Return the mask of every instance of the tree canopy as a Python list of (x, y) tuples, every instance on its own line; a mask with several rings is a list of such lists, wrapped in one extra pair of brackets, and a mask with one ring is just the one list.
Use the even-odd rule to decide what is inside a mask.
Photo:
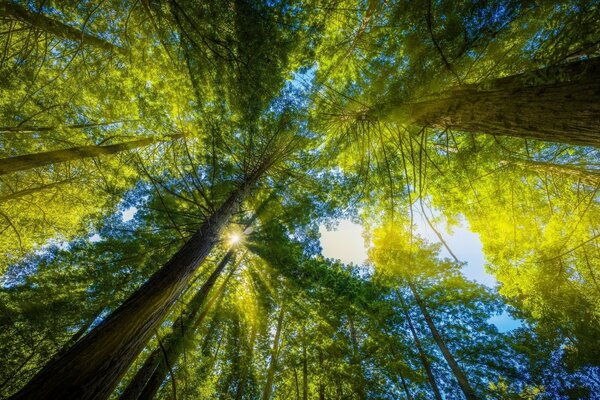
[[(593, 0), (536, 1), (276, 0), (64, 0), (0, 1), (0, 399), (265, 399), (596, 399), (600, 389), (600, 3)], [(368, 259), (349, 263), (323, 256), (321, 230), (345, 220), (360, 225)], [(467, 229), (480, 239), (490, 286), (475, 280), (449, 242), (453, 229)], [(515, 321), (516, 328), (500, 329), (493, 321), (500, 315)], [(350, 243), (337, 243), (350, 253)]]

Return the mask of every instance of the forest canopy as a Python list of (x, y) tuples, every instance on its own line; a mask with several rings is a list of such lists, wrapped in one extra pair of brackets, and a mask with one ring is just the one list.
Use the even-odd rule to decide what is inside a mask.
[[(296, 399), (600, 399), (600, 2), (593, 0), (535, 1), (395, 0), (0, 0), (0, 399), (123, 400), (162, 399), (279, 400)], [(348, 220), (360, 227), (367, 254), (365, 262), (347, 262), (323, 256), (321, 231)], [(472, 278), (450, 239), (455, 229), (466, 229), (480, 241), (489, 285)], [(497, 316), (516, 322), (511, 329), (498, 329)], [(341, 243), (342, 252), (352, 253), (352, 243)]]

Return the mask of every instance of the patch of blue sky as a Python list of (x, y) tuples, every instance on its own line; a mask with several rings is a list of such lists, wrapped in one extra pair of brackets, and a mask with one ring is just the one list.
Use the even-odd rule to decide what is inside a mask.
[[(498, 283), (494, 276), (485, 271), (485, 258), (483, 252), (483, 247), (478, 235), (470, 230), (467, 223), (463, 220), (448, 233), (448, 228), (445, 224), (436, 228), (442, 235), (448, 246), (460, 261), (464, 262), (462, 273), (469, 279), (495, 290)], [(337, 259), (346, 264), (365, 265), (368, 261), (368, 248), (370, 244), (366, 243), (363, 237), (363, 226), (346, 219), (339, 219), (334, 229), (329, 229), (323, 224), (319, 226), (321, 248), (323, 256), (328, 258)], [(500, 332), (506, 332), (522, 326), (522, 322), (511, 317), (505, 310), (502, 314), (490, 317), (489, 322), (495, 325)], [(439, 239), (420, 214), (415, 214), (416, 233), (433, 243), (437, 243)], [(450, 254), (448, 250), (442, 247), (441, 257), (449, 258)]]
[(122, 211), (121, 216), (122, 223), (123, 222), (128, 222), (132, 220), (135, 216), (138, 210), (138, 208), (134, 206), (132, 206)]

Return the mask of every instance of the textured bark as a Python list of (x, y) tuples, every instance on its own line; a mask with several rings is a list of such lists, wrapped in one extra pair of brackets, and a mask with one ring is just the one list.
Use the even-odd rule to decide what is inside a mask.
[[(75, 147), (67, 149), (30, 154), (0, 159), (0, 175), (27, 170), (69, 161), (73, 161), (105, 155), (109, 155), (146, 146), (160, 141), (162, 139), (156, 138), (146, 138), (117, 144), (107, 145), (83, 146)], [(175, 139), (183, 135), (172, 135), (169, 139)]]
[(600, 147), (600, 59), (596, 58), (524, 73), (495, 80), (476, 85), (468, 85), (443, 92), (426, 100), (410, 103), (396, 102), (382, 106), (383, 114), (392, 119), (407, 123), (430, 127), (521, 138), (527, 138), (559, 143)]
[(277, 325), (273, 344), (271, 352), (271, 357), (267, 374), (267, 377), (263, 393), (262, 400), (269, 400), (271, 396), (272, 389), (274, 376), (277, 368), (277, 360), (279, 352), (280, 340), (281, 334), (285, 311), (283, 305), (280, 310), (280, 313), (277, 321)]
[(0, 0), (0, 14), (9, 18), (20, 21), (36, 29), (38, 29), (60, 38), (70, 40), (84, 44), (88, 44), (94, 47), (105, 50), (123, 52), (122, 48), (107, 41), (86, 33), (73, 27), (46, 16), (38, 12), (35, 12), (25, 7), (7, 0)]
[(425, 305), (419, 295), (414, 285), (409, 281), (409, 287), (433, 337), (459, 384), (460, 387), (467, 400), (475, 400), (477, 397), (466, 376), (454, 358), (454, 357), (446, 345), (444, 340), (434, 323)]
[[(119, 400), (155, 399), (158, 390), (170, 371), (169, 364), (175, 364), (182, 354), (184, 341), (193, 335), (207, 314), (219, 294), (212, 297), (206, 307), (202, 307), (207, 296), (218, 278), (233, 255), (233, 250), (229, 250), (217, 267), (202, 286), (189, 304), (188, 309), (183, 318), (173, 324), (171, 334), (166, 341), (164, 354), (157, 348), (147, 360), (148, 365), (144, 364), (132, 382), (135, 386), (127, 395), (123, 395)], [(257, 209), (245, 226), (247, 228), (252, 225), (271, 199), (269, 196)], [(239, 263), (232, 268), (219, 292), (223, 291), (231, 276), (237, 268)], [(243, 389), (240, 384), (238, 391)], [(253, 330), (252, 338), (256, 334)]]
[(114, 312), (63, 355), (43, 368), (13, 399), (50, 399), (73, 400), (107, 399), (122, 376), (147, 343), (187, 285), (191, 276), (216, 244), (232, 216), (238, 211), (241, 204), (270, 164), (265, 162), (236, 189), (216, 212), (210, 216), (180, 250), (141, 287), (134, 293)]
[(220, 275), (233, 256), (233, 250), (229, 250), (206, 281), (193, 297), (180, 318), (173, 322), (169, 336), (163, 342), (164, 351), (160, 348), (155, 349), (148, 357), (145, 362), (132, 379), (121, 396), (119, 400), (136, 400), (144, 393), (147, 398), (152, 398), (169, 372), (169, 364), (173, 365), (179, 357), (184, 340), (200, 325), (217, 296), (213, 296), (209, 302), (203, 307), (209, 293)]
[(397, 295), (410, 330), (422, 364), (424, 368), (436, 400), (442, 400), (442, 397), (430, 364), (429, 359), (424, 350), (415, 328), (405, 303), (403, 300), (401, 293), (398, 292)]

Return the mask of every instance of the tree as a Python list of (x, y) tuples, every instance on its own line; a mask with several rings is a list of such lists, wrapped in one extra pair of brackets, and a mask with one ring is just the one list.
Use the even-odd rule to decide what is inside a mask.
[[(598, 175), (600, 7), (594, 0), (527, 2), (513, 0), (408, 2), (404, 1), (230, 0), (103, 1), (95, 5), (77, 0), (20, 2), (0, 0), (0, 263), (0, 397), (103, 399), (107, 398), (332, 399), (588, 398), (598, 391)], [(361, 224), (369, 259), (358, 265), (325, 258), (319, 232), (342, 218)], [(490, 286), (471, 281), (450, 231), (457, 226), (480, 237)], [(507, 331), (494, 322), (499, 314), (519, 320)]]

